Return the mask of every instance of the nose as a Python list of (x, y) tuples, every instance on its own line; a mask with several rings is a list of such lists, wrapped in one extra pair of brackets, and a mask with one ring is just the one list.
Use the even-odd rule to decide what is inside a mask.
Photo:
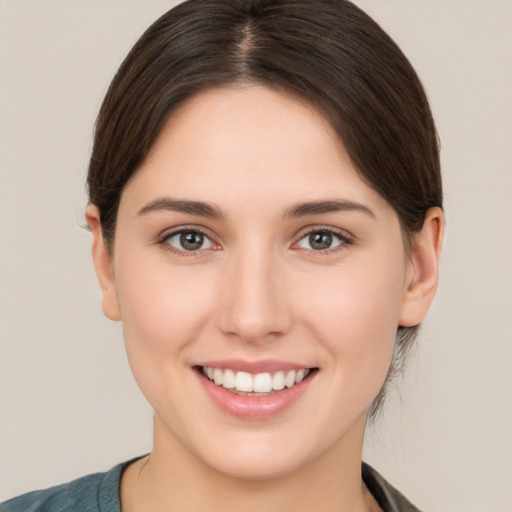
[(240, 254), (232, 257), (227, 265), (229, 267), (223, 277), (223, 281), (220, 286), (219, 307), (219, 327), (224, 334), (251, 344), (264, 344), (275, 340), (290, 330), (292, 320), (287, 290), (285, 285), (282, 265), (271, 256), (271, 251), (266, 252), (262, 250), (247, 250)]

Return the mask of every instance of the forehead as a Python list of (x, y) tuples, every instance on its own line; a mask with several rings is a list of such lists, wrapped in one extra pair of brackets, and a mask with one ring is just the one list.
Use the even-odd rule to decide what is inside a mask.
[(244, 153), (247, 158), (258, 159), (266, 155), (270, 158), (285, 156), (287, 150), (297, 150), (300, 144), (303, 153), (321, 150), (325, 154), (335, 152), (339, 158), (349, 159), (330, 125), (320, 113), (307, 102), (289, 93), (279, 92), (263, 86), (249, 85), (211, 89), (193, 96), (176, 109), (167, 121), (150, 154), (149, 159), (173, 138), (185, 150), (192, 146), (196, 152), (199, 148), (205, 151), (223, 148), (222, 155), (215, 152), (215, 156), (230, 156)]
[(327, 121), (317, 110), (294, 96), (278, 92), (262, 86), (246, 86), (208, 90), (193, 97), (181, 105), (169, 118), (145, 161), (127, 186), (128, 192), (144, 201), (166, 193), (204, 200), (228, 204), (236, 198), (254, 199), (255, 195), (266, 197), (267, 204), (324, 199), (328, 196), (344, 197), (357, 201), (385, 202), (378, 194), (361, 180), (349, 157)]

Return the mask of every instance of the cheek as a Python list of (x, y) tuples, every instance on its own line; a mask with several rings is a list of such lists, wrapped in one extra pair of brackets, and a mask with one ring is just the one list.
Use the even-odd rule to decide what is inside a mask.
[(378, 262), (372, 265), (352, 266), (346, 269), (334, 269), (330, 276), (319, 279), (314, 287), (302, 295), (302, 307), (308, 328), (321, 343), (328, 353), (336, 362), (336, 372), (349, 389), (366, 389), (375, 395), (379, 390), (387, 374), (393, 353), (403, 288), (403, 266), (390, 264), (381, 266)]
[(187, 269), (174, 269), (162, 262), (162, 258), (146, 259), (141, 266), (136, 254), (133, 250), (131, 254), (116, 266), (116, 281), (122, 317), (123, 331), (127, 355), (134, 376), (148, 400), (155, 406), (169, 387), (177, 385), (173, 380), (179, 378), (175, 370), (188, 368), (187, 348), (204, 328), (212, 298), (213, 286), (207, 284), (212, 281), (203, 279), (200, 273)]
[(155, 258), (139, 265), (136, 257), (124, 261), (116, 270), (116, 281), (122, 315), (123, 326), (129, 341), (133, 336), (140, 343), (162, 349), (175, 347), (193, 335), (195, 329), (199, 329), (203, 317), (211, 301), (212, 290), (211, 279), (202, 279), (201, 273), (196, 270), (174, 268), (161, 262), (162, 258)]

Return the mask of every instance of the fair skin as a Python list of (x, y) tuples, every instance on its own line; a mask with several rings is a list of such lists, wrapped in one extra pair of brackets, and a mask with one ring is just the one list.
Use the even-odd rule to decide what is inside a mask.
[[(392, 355), (397, 326), (415, 326), (424, 319), (435, 292), (443, 226), (442, 212), (435, 207), (428, 212), (423, 230), (413, 238), (412, 251), (406, 251), (397, 215), (387, 202), (361, 180), (325, 120), (313, 109), (294, 99), (258, 85), (205, 91), (182, 105), (167, 122), (147, 159), (125, 187), (121, 199), (112, 254), (102, 240), (99, 211), (91, 204), (86, 218), (93, 232), (93, 258), (103, 294), (103, 310), (110, 319), (122, 321), (128, 358), (136, 380), (155, 411), (153, 451), (150, 456), (131, 465), (122, 477), (121, 496), (123, 511), (165, 510), (222, 511), (363, 511), (380, 509), (361, 482), (360, 464), (367, 411), (384, 382)], [(203, 372), (204, 366), (253, 374), (306, 369), (310, 372), (298, 385), (253, 397), (212, 383)]]

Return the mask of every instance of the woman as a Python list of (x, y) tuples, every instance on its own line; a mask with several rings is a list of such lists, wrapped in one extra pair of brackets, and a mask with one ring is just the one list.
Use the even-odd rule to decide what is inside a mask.
[(369, 17), (349, 2), (338, 0), (252, 1), (190, 0), (169, 11), (146, 31), (121, 66), (110, 87), (98, 117), (88, 179), (90, 202), (86, 216), (93, 235), (93, 258), (103, 297), (104, 315), (122, 323), (129, 362), (139, 386), (155, 411), (152, 454), (120, 465), (108, 473), (93, 475), (62, 486), (22, 496), (3, 504), (2, 510), (196, 510), (418, 510), (361, 460), (365, 423), (381, 406), (388, 381), (398, 369), (435, 294), (443, 227), (441, 179), (435, 127), (422, 86), (403, 53)]

